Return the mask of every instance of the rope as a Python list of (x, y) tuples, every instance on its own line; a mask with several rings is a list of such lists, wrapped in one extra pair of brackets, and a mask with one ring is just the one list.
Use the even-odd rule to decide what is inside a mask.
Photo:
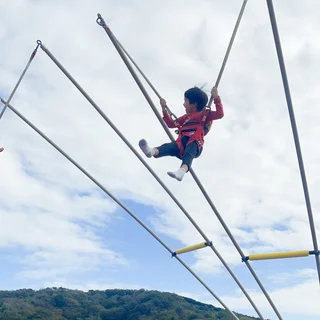
[[(158, 111), (154, 105), (140, 81), (129, 63), (126, 58), (124, 54), (119, 46), (117, 41), (110, 29), (105, 23), (101, 16), (102, 15), (98, 15), (97, 23), (103, 27), (114, 45), (116, 49), (131, 73), (155, 114), (169, 137), (171, 141), (175, 141), (171, 133), (167, 127), (164, 123)], [(203, 194), (206, 199), (231, 240), (238, 251), (242, 259), (246, 257), (243, 252), (219, 213), (206, 191), (202, 184), (196, 175), (193, 169), (191, 167), (190, 172)], [(275, 305), (255, 272), (248, 261), (245, 261), (246, 265), (254, 278), (270, 304), (279, 318), (279, 320), (283, 320), (279, 313)], [(243, 5), (240, 12), (241, 17), (243, 12), (245, 5), (247, 1), (244, 1)], [(235, 31), (238, 27), (239, 23), (239, 17), (235, 29)], [(229, 54), (231, 46), (229, 44), (229, 48), (227, 52), (227, 56)], [(234, 40), (234, 34), (231, 39), (231, 43)], [(225, 57), (224, 61), (228, 60)], [(223, 70), (224, 66), (220, 69)], [(147, 82), (150, 83), (150, 81)]]
[[(208, 238), (177, 199), (147, 163), (130, 143), (119, 130), (99, 107), (92, 99), (76, 81), (61, 64), (43, 44), (41, 43), (40, 47), (50, 58), (67, 77), (83, 95), (88, 101), (112, 128), (129, 148), (143, 164), (177, 205), (180, 209), (186, 216), (205, 240), (207, 242), (211, 241)], [(219, 253), (212, 245), (211, 248), (236, 282), (259, 315), (262, 320), (264, 319), (247, 292)], [(142, 88), (151, 104), (153, 103), (143, 86), (140, 82), (141, 88)], [(136, 77), (139, 81), (138, 77)]]
[[(174, 252), (150, 229), (130, 210), (90, 174), (73, 159), (34, 125), (18, 111), (12, 106), (7, 102), (0, 97), (2, 103), (5, 104), (21, 119), (34, 130), (44, 139), (75, 166), (103, 191), (124, 210), (135, 220), (167, 250), (173, 256)], [(206, 284), (184, 261), (177, 256), (174, 257), (197, 279), (216, 299), (233, 317), (234, 319), (239, 320), (239, 319), (209, 287)]]
[[(281, 43), (278, 31), (276, 19), (274, 10), (272, 0), (267, 0), (267, 2), (270, 18), (278, 59), (282, 77), (283, 83), (291, 125), (295, 144), (296, 152), (298, 160), (300, 172), (304, 193), (307, 210), (313, 243), (314, 249), (317, 253), (319, 251), (318, 248), (317, 239), (315, 229), (311, 204), (306, 176), (303, 162), (302, 153), (300, 145), (297, 127), (295, 120), (294, 112), (290, 92), (286, 71), (285, 66), (284, 60), (281, 47)], [(319, 282), (320, 285), (320, 261), (319, 254), (316, 254), (315, 257), (318, 274)]]
[[(228, 59), (234, 40), (239, 26), (245, 9), (247, 2), (247, 0), (244, 0), (234, 28), (226, 53), (224, 57), (223, 62), (218, 75), (217, 79), (215, 83), (215, 87), (219, 88), (218, 87), (222, 76)], [(211, 107), (211, 105), (213, 101), (212, 95), (211, 95), (208, 106)]]
[[(135, 62), (133, 59), (125, 49), (114, 35), (113, 36), (115, 40), (118, 44), (122, 51), (125, 53), (132, 63), (137, 69), (142, 76), (151, 88), (160, 100), (161, 97), (157, 90), (156, 89), (145, 75), (143, 72)], [(177, 116), (173, 113), (172, 112), (168, 106), (166, 106), (166, 110), (167, 110), (171, 118), (177, 119)], [(162, 122), (162, 118), (160, 116), (160, 118)], [(120, 53), (119, 50), (118, 52)]]
[(39, 45), (40, 44), (38, 44), (34, 51), (33, 51), (25, 68), (17, 83), (9, 97), (0, 114), (0, 119), (1, 119), (5, 111), (13, 97), (24, 76), (34, 58), (37, 52)]

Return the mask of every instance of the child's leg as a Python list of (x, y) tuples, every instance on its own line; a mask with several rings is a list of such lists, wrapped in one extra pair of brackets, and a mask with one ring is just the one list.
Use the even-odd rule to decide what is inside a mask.
[(186, 146), (182, 159), (182, 164), (179, 170), (178, 170), (174, 172), (168, 172), (168, 175), (180, 181), (182, 180), (186, 172), (190, 170), (193, 159), (197, 157), (200, 154), (199, 151), (198, 145), (196, 141), (193, 142)]
[(182, 163), (181, 167), (183, 167), (186, 171), (186, 172), (190, 170), (194, 158), (196, 158), (199, 154), (199, 149), (198, 145), (196, 141), (194, 141), (188, 145), (187, 146), (185, 149), (182, 159)]
[(139, 145), (141, 149), (145, 154), (148, 158), (153, 156), (156, 158), (166, 156), (177, 156), (178, 158), (180, 151), (176, 142), (166, 143), (158, 147), (152, 148), (150, 147), (145, 139), (143, 139), (139, 141)]
[(159, 157), (170, 156), (179, 157), (180, 151), (180, 150), (177, 143), (175, 142), (169, 142), (171, 143), (166, 143), (154, 149), (157, 150), (157, 151), (154, 157), (159, 158)]

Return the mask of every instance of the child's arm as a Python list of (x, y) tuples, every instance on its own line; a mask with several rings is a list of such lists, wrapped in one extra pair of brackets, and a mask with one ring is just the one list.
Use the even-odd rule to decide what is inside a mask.
[(216, 109), (216, 111), (210, 111), (207, 118), (207, 121), (210, 121), (223, 118), (224, 117), (224, 113), (223, 106), (221, 100), (221, 99), (218, 94), (217, 88), (213, 87), (211, 91), (212, 97), (213, 95), (214, 102)]
[[(161, 98), (160, 100), (160, 104), (162, 108), (163, 115), (163, 119), (166, 124), (168, 127), (169, 128), (176, 128), (177, 126), (170, 116), (166, 108), (166, 102), (165, 100)], [(178, 118), (177, 121), (180, 126), (184, 121), (185, 115), (183, 116)]]

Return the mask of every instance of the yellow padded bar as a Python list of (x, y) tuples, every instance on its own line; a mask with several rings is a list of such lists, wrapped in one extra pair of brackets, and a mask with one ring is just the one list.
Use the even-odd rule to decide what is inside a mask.
[(195, 250), (203, 248), (207, 246), (213, 245), (211, 243), (203, 242), (205, 243), (201, 243), (190, 246), (176, 250), (174, 253), (174, 255), (184, 253)]
[(308, 250), (301, 250), (299, 251), (285, 252), (281, 252), (262, 254), (253, 254), (248, 256), (249, 260), (259, 260), (272, 259), (287, 258), (302, 257), (310, 255)]

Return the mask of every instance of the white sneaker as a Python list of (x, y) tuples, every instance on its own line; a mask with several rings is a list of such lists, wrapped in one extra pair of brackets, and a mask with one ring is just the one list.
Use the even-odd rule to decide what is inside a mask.
[(179, 170), (172, 172), (167, 172), (167, 173), (169, 176), (174, 178), (178, 180), (178, 181), (182, 181), (183, 178), (186, 172), (184, 168), (180, 168)]
[(148, 158), (150, 158), (154, 155), (154, 151), (152, 147), (151, 149), (148, 145), (147, 141), (145, 139), (141, 139), (139, 142), (139, 146), (144, 153)]

